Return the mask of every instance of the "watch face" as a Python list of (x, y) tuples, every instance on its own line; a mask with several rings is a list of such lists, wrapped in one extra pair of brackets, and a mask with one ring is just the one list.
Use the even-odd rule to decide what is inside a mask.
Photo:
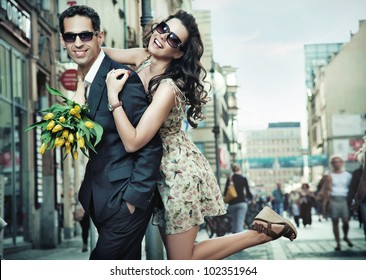
[(107, 106), (109, 111), (113, 111), (113, 109), (112, 105), (108, 103), (108, 105)]

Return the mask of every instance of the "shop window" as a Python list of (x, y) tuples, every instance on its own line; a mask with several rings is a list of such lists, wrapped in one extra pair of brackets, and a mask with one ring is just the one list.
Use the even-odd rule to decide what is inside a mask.
[(29, 142), (25, 130), (27, 123), (27, 113), (24, 105), (27, 104), (27, 86), (28, 82), (26, 73), (27, 69), (26, 64), (26, 57), (22, 54), (9, 46), (6, 42), (0, 40), (0, 135), (0, 183), (2, 187), (3, 195), (3, 213), (2, 217), (8, 224), (4, 229), (4, 244), (23, 242), (25, 218), (26, 212), (25, 204), (28, 184), (28, 178), (24, 175), (28, 169), (26, 165), (28, 161)]
[(10, 71), (9, 67), (10, 63), (10, 54), (8, 49), (4, 46), (0, 44), (0, 96), (5, 98), (9, 100), (11, 99), (11, 85), (10, 81), (11, 81), (10, 75)]

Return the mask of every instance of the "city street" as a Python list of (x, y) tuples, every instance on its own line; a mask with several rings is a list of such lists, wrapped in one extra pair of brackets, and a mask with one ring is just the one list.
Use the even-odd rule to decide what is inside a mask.
[[(351, 248), (347, 247), (346, 243), (342, 241), (342, 250), (339, 252), (334, 251), (335, 243), (332, 231), (331, 221), (325, 221), (319, 222), (317, 216), (313, 216), (313, 224), (304, 228), (302, 225), (298, 230), (298, 237), (293, 243), (283, 237), (279, 240), (245, 250), (227, 258), (227, 260), (366, 260), (366, 243), (363, 231), (359, 226), (359, 222), (355, 220), (350, 221), (350, 230), (349, 237), (354, 246)], [(89, 252), (81, 253), (81, 237), (78, 236), (72, 239), (64, 241), (58, 248), (46, 250), (27, 250), (8, 255), (4, 255), (5, 260), (87, 260), (89, 256)], [(201, 241), (207, 238), (207, 234), (202, 230), (198, 236), (197, 241)], [(143, 251), (143, 259), (146, 259), (146, 255)]]

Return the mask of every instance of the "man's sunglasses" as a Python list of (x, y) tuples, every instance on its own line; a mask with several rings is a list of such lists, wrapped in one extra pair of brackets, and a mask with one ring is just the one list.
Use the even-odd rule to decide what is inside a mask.
[(182, 48), (182, 43), (178, 36), (173, 32), (170, 32), (170, 29), (168, 25), (163, 21), (155, 26), (154, 28), (153, 26), (153, 30), (155, 30), (160, 34), (162, 34), (169, 33), (167, 37), (167, 43), (173, 48), (178, 48), (178, 47)]
[(77, 36), (79, 37), (81, 41), (86, 42), (91, 41), (94, 35), (98, 35), (99, 33), (99, 31), (93, 31), (95, 32), (90, 32), (72, 33), (63, 33), (62, 35), (65, 42), (70, 43), (75, 42)]

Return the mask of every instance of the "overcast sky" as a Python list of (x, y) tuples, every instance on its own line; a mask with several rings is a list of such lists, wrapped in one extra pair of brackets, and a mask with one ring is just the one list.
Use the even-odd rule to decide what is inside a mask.
[(255, 1), (241, 0), (193, 0), (193, 9), (207, 9), (211, 11), (213, 49), (214, 53), (214, 60), (221, 65), (230, 65), (239, 68), (237, 75), (239, 88), (238, 92), (239, 112), (239, 126), (241, 130), (265, 128), (269, 122), (284, 121), (300, 121), (305, 131), (306, 121), (306, 97), (304, 67), (304, 44), (329, 43), (348, 42), (350, 38), (350, 32), (354, 33), (358, 32), (359, 20), (366, 19), (366, 0), (259, 0)]

